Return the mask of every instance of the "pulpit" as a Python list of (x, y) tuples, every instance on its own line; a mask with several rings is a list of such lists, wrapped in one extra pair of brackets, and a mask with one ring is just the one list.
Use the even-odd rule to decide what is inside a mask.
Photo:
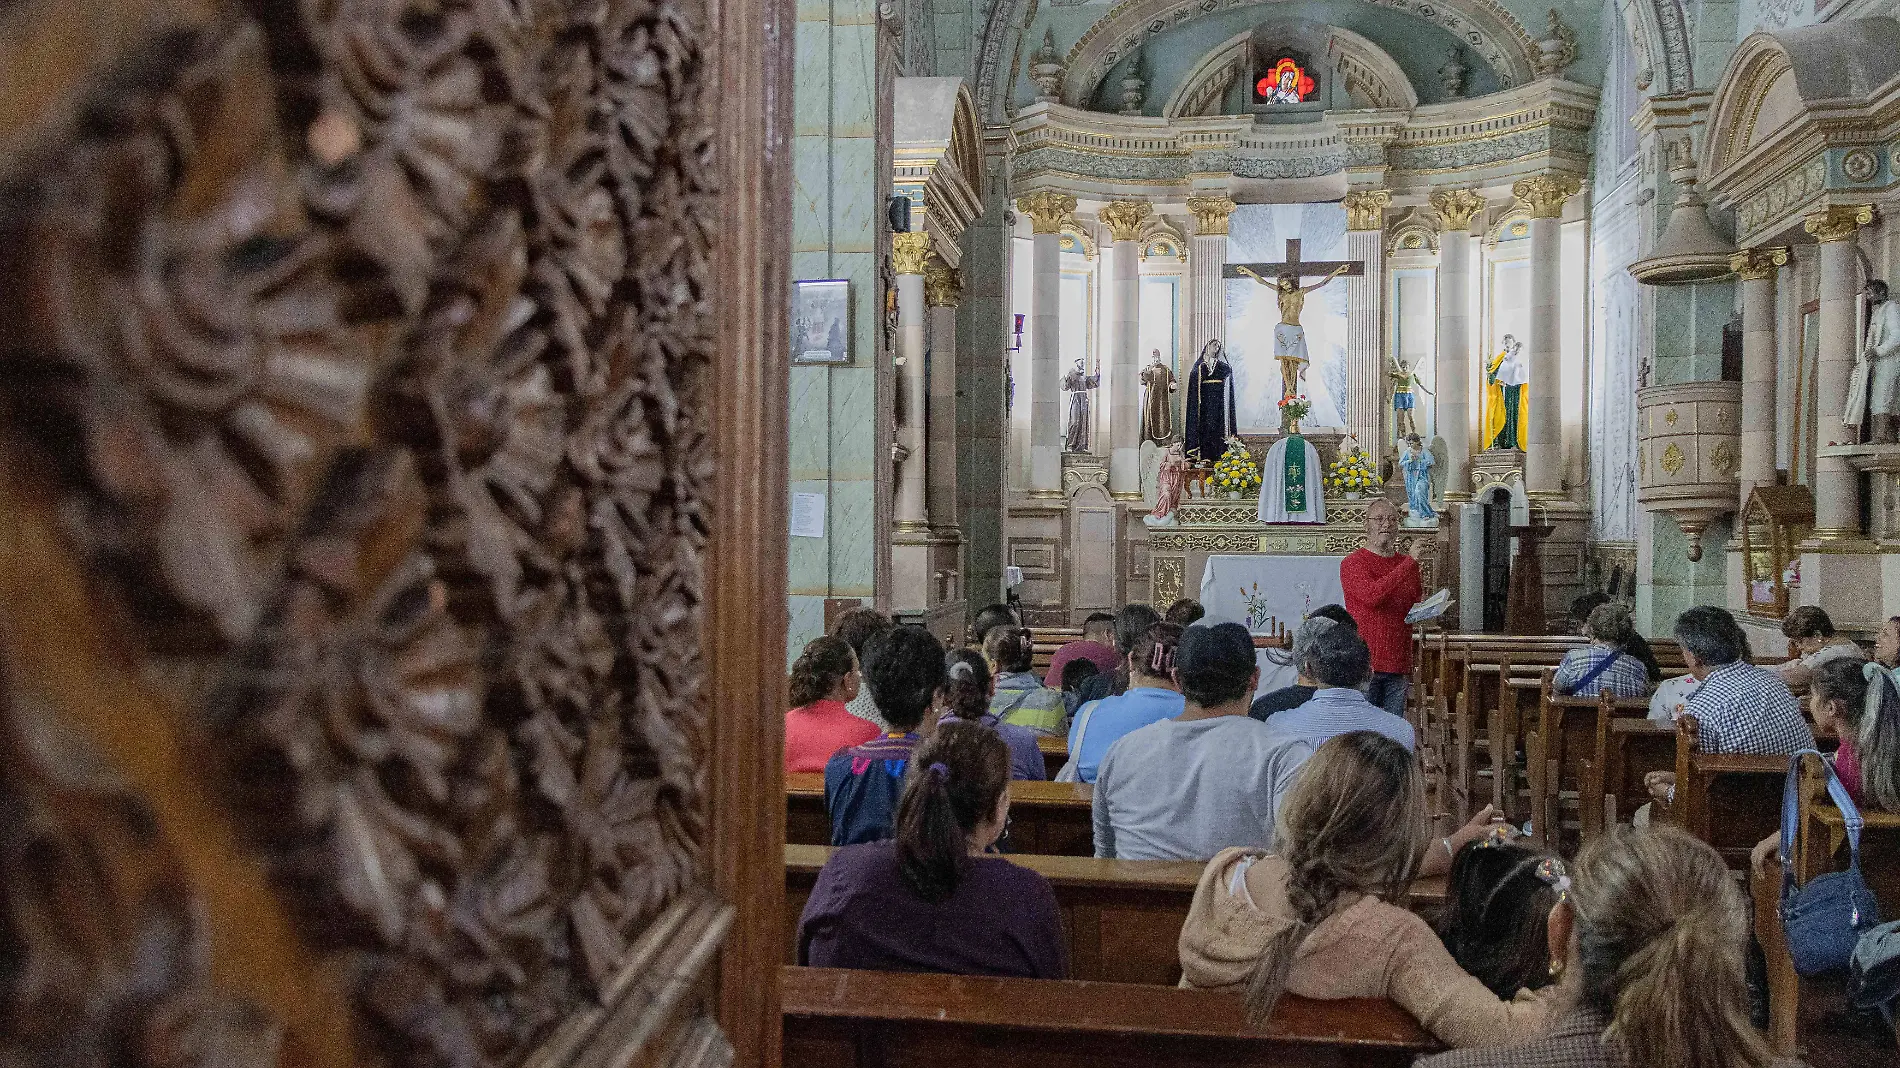
[(1543, 634), (1549, 629), (1544, 607), (1544, 589), (1540, 553), (1541, 542), (1555, 531), (1554, 525), (1534, 521), (1531, 525), (1513, 525), (1508, 529), (1517, 542), (1517, 551), (1511, 562), (1509, 596), (1507, 608), (1506, 632), (1514, 634)]

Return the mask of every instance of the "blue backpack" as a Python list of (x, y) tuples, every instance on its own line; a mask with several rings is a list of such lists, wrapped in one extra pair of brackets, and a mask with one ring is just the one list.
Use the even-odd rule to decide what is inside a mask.
[[(1863, 818), (1830, 764), (1816, 749), (1804, 749), (1792, 755), (1784, 789), (1779, 856), (1783, 874), (1779, 912), (1794, 967), (1801, 976), (1809, 977), (1846, 969), (1863, 932), (1879, 924), (1878, 905), (1861, 874), (1859, 847)], [(1824, 769), (1828, 794), (1845, 818), (1850, 849), (1849, 869), (1813, 877), (1805, 886), (1795, 886), (1791, 851), (1798, 831), (1800, 770), (1804, 756), (1814, 755)]]

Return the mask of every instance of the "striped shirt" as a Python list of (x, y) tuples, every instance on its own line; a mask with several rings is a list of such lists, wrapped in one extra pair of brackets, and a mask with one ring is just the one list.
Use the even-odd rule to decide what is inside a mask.
[(1687, 703), (1686, 712), (1697, 717), (1700, 727), (1698, 750), (1707, 753), (1770, 755), (1790, 754), (1815, 745), (1812, 729), (1802, 715), (1798, 701), (1775, 673), (1742, 660), (1714, 669)]
[[(1635, 657), (1607, 646), (1593, 645), (1572, 649), (1567, 652), (1555, 674), (1553, 684), (1558, 692), (1578, 697), (1595, 697), (1606, 691), (1618, 698), (1642, 699), (1649, 696), (1649, 681), (1646, 667)], [(1606, 656), (1614, 658), (1614, 662), (1586, 684), (1578, 686), (1578, 682), (1593, 671)]]

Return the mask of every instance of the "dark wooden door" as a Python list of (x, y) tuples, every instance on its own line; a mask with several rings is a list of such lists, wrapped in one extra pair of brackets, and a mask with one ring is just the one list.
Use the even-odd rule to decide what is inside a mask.
[(40, 1066), (622, 1065), (776, 1062), (784, 518), (783, 453), (785, 173), (790, 13), (780, 0), (264, 3), (26, 2), (0, 15), (0, 526), (0, 1063)]
[(1507, 494), (1495, 493), (1485, 499), (1483, 507), (1483, 625), (1486, 632), (1501, 632), (1506, 628), (1509, 600), (1511, 553), (1510, 516), (1511, 500)]

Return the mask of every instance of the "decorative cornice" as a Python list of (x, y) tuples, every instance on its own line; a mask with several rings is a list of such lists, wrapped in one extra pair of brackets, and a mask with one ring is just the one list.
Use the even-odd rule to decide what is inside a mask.
[(1580, 181), (1574, 176), (1543, 174), (1519, 180), (1513, 186), (1513, 196), (1532, 219), (1560, 219), (1566, 201), (1580, 190)]
[(1152, 207), (1145, 201), (1115, 201), (1098, 210), (1098, 218), (1109, 227), (1113, 241), (1133, 241), (1139, 238), (1142, 224), (1152, 213)]
[(1391, 201), (1391, 194), (1383, 189), (1349, 191), (1344, 198), (1348, 229), (1357, 231), (1382, 230), (1384, 211)]
[(1730, 257), (1730, 268), (1744, 281), (1756, 281), (1774, 278), (1778, 269), (1789, 262), (1790, 250), (1785, 247), (1743, 249)]
[(893, 268), (898, 275), (923, 275), (930, 252), (930, 234), (915, 230), (914, 232), (894, 234), (892, 238), (892, 256)]
[(1474, 190), (1458, 189), (1431, 193), (1429, 200), (1440, 221), (1440, 231), (1468, 231), (1472, 217), (1483, 210), (1486, 202), (1484, 197)]
[(1870, 205), (1849, 205), (1845, 206), (1831, 206), (1804, 218), (1804, 230), (1822, 243), (1850, 240), (1855, 237), (1858, 229), (1863, 226), (1871, 225), (1874, 220), (1874, 208)]
[(926, 264), (924, 273), (926, 302), (929, 306), (956, 308), (960, 303), (962, 288), (960, 272), (933, 254)]
[(1016, 203), (1018, 210), (1031, 218), (1034, 235), (1059, 234), (1068, 217), (1077, 207), (1077, 199), (1072, 195), (1046, 190), (1041, 190), (1018, 198)]

